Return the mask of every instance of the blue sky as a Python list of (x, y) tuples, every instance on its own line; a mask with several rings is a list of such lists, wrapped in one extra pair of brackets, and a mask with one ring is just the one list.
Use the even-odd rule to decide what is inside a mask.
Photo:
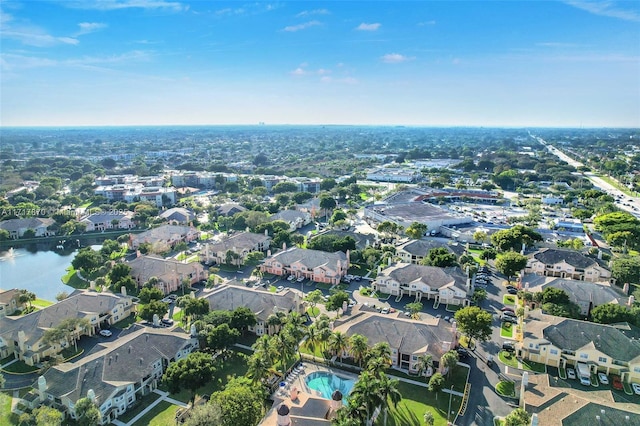
[(640, 127), (640, 1), (419, 1), (233, 2), (153, 0), (7, 1), (0, 2), (0, 123), (4, 126), (56, 126), (165, 124), (349, 124), (600, 127), (605, 126)]

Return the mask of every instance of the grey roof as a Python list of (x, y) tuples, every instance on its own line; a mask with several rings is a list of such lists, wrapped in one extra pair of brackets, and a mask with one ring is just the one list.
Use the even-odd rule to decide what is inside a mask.
[(175, 220), (179, 222), (187, 222), (192, 220), (195, 218), (195, 214), (189, 210), (185, 208), (179, 207), (174, 207), (176, 208), (171, 208), (159, 214), (159, 216), (167, 220)]
[(257, 245), (268, 241), (270, 237), (263, 234), (259, 234), (246, 232), (242, 232), (234, 235), (217, 243), (211, 244), (209, 247), (212, 252), (224, 252), (235, 249), (241, 250), (246, 249), (252, 249)]
[(295, 210), (283, 210), (269, 217), (269, 221), (282, 220), (288, 222), (292, 222), (298, 219), (304, 219), (308, 214)]
[(443, 247), (452, 253), (453, 253), (448, 244), (437, 240), (429, 240), (421, 239), (419, 240), (411, 240), (397, 247), (397, 250), (403, 250), (412, 255), (425, 257), (431, 249)]
[(464, 217), (431, 204), (420, 202), (411, 202), (407, 203), (386, 205), (376, 205), (368, 208), (393, 220), (399, 220), (409, 222), (416, 221), (422, 223), (433, 220), (441, 219), (446, 220), (446, 219), (459, 218)]
[(20, 295), (20, 290), (16, 289), (10, 289), (8, 290), (4, 290), (0, 291), (0, 303), (4, 303), (8, 304), (14, 297), (16, 298)]
[(543, 336), (555, 346), (562, 349), (575, 351), (587, 345), (591, 344), (593, 348), (611, 357), (616, 360), (627, 362), (639, 356), (640, 356), (640, 341), (631, 338), (618, 328), (608, 325), (599, 324), (569, 319), (567, 319), (554, 326), (546, 327), (543, 331)]
[(397, 349), (402, 353), (415, 353), (426, 352), (430, 354), (437, 360), (451, 348), (446, 343), (455, 341), (453, 330), (447, 322), (439, 321), (437, 326), (428, 325), (424, 323), (374, 314), (365, 314), (351, 325), (349, 320), (343, 324), (345, 331), (348, 336), (359, 334), (367, 337), (369, 346), (372, 346), (380, 342), (387, 342), (393, 348)]
[(131, 276), (139, 280), (140, 284), (149, 280), (149, 278), (154, 277), (161, 279), (166, 275), (182, 274), (199, 273), (204, 269), (199, 262), (185, 263), (171, 259), (158, 258), (153, 256), (142, 255), (127, 263), (131, 268)]
[(547, 265), (555, 264), (564, 261), (568, 264), (576, 268), (582, 269), (598, 264), (595, 260), (588, 257), (579, 252), (570, 250), (561, 250), (549, 248), (544, 248), (533, 254), (533, 257), (539, 261)]
[(133, 238), (134, 241), (145, 242), (162, 241), (177, 240), (186, 237), (191, 231), (195, 231), (196, 229), (188, 226), (172, 225), (164, 225), (154, 228), (136, 235)]
[(605, 406), (591, 402), (562, 419), (562, 426), (580, 426), (596, 424), (596, 416), (600, 417), (599, 425), (611, 426), (616, 425), (625, 426), (640, 425), (640, 413), (620, 410), (609, 405)]
[(132, 218), (134, 213), (126, 212), (128, 213), (108, 212), (101, 212), (99, 213), (95, 213), (88, 216), (82, 219), (82, 221), (88, 221), (94, 223), (109, 223), (113, 220), (120, 220), (125, 217)]
[(303, 249), (296, 247), (294, 247), (287, 250), (282, 251), (272, 256), (274, 258), (284, 265), (290, 265), (299, 261), (309, 268), (313, 269), (324, 265), (331, 264), (330, 268), (335, 269), (338, 261), (345, 263), (347, 258), (345, 253), (341, 252), (330, 253), (318, 250)]
[(288, 312), (291, 311), (297, 311), (297, 299), (295, 293), (289, 290), (284, 291), (280, 293), (272, 293), (264, 290), (233, 286), (225, 286), (203, 297), (208, 300), (211, 310), (223, 310), (232, 311), (239, 307), (247, 307), (254, 312), (259, 320), (264, 321), (276, 310)]
[(235, 203), (227, 203), (217, 208), (217, 212), (222, 215), (225, 216), (230, 216), (234, 214), (239, 212), (246, 211), (247, 209), (239, 204)]
[(450, 284), (452, 284), (462, 289), (466, 289), (466, 278), (458, 268), (444, 268), (429, 266), (418, 265), (409, 263), (398, 263), (381, 271), (381, 274), (389, 277), (401, 284), (408, 284), (414, 282), (419, 281), (427, 285), (433, 289), (438, 289)]
[(9, 340), (18, 341), (17, 332), (24, 331), (27, 343), (34, 343), (41, 338), (45, 330), (56, 326), (65, 318), (80, 318), (95, 314), (104, 314), (109, 312), (119, 303), (132, 298), (119, 296), (109, 293), (81, 292), (43, 309), (35, 311), (27, 315), (15, 318), (0, 317), (0, 334)]
[(569, 296), (572, 301), (579, 302), (592, 302), (594, 306), (611, 303), (624, 303), (625, 297), (609, 286), (586, 281), (557, 278), (546, 283), (541, 286), (542, 289), (552, 287), (564, 290)]
[(47, 384), (47, 392), (58, 397), (67, 396), (74, 402), (87, 395), (88, 390), (92, 389), (95, 393), (99, 406), (119, 387), (128, 384), (139, 382), (153, 371), (152, 364), (162, 358), (168, 360), (173, 359), (178, 351), (190, 344), (190, 338), (185, 334), (180, 334), (162, 330), (143, 329), (138, 332), (114, 342), (87, 356), (76, 363), (66, 363), (54, 366), (44, 374)]
[(55, 220), (48, 218), (42, 218), (32, 217), (34, 218), (16, 219), (12, 219), (0, 221), (0, 229), (6, 230), (10, 232), (16, 232), (22, 229), (35, 229), (43, 226), (48, 227), (54, 224)]

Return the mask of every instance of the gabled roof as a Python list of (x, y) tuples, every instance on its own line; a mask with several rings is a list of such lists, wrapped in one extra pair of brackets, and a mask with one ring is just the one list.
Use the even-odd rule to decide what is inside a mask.
[(361, 313), (352, 319), (346, 319), (344, 323), (335, 328), (350, 336), (357, 334), (367, 337), (369, 346), (372, 346), (380, 342), (387, 342), (392, 347), (403, 353), (418, 353), (425, 352), (431, 354), (436, 360), (449, 350), (454, 339), (453, 330), (447, 322), (439, 320), (437, 325), (428, 325), (420, 322), (371, 313)]
[(133, 236), (134, 241), (146, 242), (161, 241), (177, 240), (186, 236), (192, 232), (197, 232), (197, 229), (188, 226), (172, 225), (163, 225)]
[(0, 291), (0, 303), (3, 303), (8, 304), (15, 296), (15, 298), (19, 297), (20, 293), (20, 290), (16, 289), (10, 289), (8, 290)]
[(640, 356), (640, 341), (634, 338), (633, 339), (622, 330), (613, 326), (593, 323), (589, 322), (570, 319), (567, 319), (557, 324), (547, 327), (543, 331), (543, 336), (555, 346), (562, 349), (567, 350), (576, 351), (591, 344), (593, 348), (607, 355), (616, 360), (627, 362)]
[(292, 222), (298, 219), (305, 219), (310, 214), (295, 210), (283, 210), (269, 217), (269, 221), (282, 220), (288, 222)]
[(626, 298), (611, 287), (611, 286), (585, 281), (557, 278), (542, 285), (541, 288), (544, 289), (548, 287), (552, 287), (564, 290), (569, 296), (571, 300), (578, 302), (591, 302), (595, 307), (603, 304), (614, 303), (623, 304)]
[(247, 209), (239, 204), (235, 203), (227, 203), (217, 208), (217, 212), (222, 215), (225, 216), (230, 216), (236, 213), (246, 211)]
[(244, 287), (230, 286), (223, 286), (204, 297), (208, 300), (211, 310), (221, 310), (232, 311), (239, 307), (247, 307), (256, 314), (259, 321), (266, 321), (269, 315), (277, 311), (281, 311), (288, 312), (293, 310), (297, 311), (299, 300), (294, 292), (290, 290), (286, 290), (280, 293), (273, 293), (260, 289), (252, 289)]
[(408, 263), (397, 263), (381, 271), (380, 275), (389, 277), (401, 284), (407, 284), (416, 282), (420, 282), (427, 285), (432, 289), (437, 289), (452, 285), (466, 290), (466, 279), (458, 268), (444, 268), (419, 265)]
[(397, 250), (402, 250), (412, 255), (425, 257), (431, 249), (443, 247), (447, 249), (449, 252), (453, 253), (448, 244), (435, 240), (411, 240), (397, 247)]
[(53, 328), (66, 318), (82, 318), (94, 314), (102, 314), (110, 312), (116, 305), (132, 299), (129, 297), (119, 296), (109, 293), (81, 292), (45, 308), (17, 318), (0, 317), (0, 335), (5, 336), (14, 341), (18, 340), (17, 331), (24, 331), (27, 343), (33, 343), (40, 339), (46, 329)]
[(184, 275), (189, 273), (202, 271), (204, 268), (199, 262), (185, 263), (171, 259), (166, 259), (152, 256), (142, 255), (127, 263), (131, 268), (131, 276), (138, 279), (141, 284), (149, 280), (149, 278), (154, 277), (161, 279), (168, 274)]
[(195, 218), (195, 214), (189, 210), (185, 208), (179, 207), (175, 207), (167, 210), (159, 214), (159, 216), (165, 219), (170, 220), (177, 220), (181, 222), (187, 222)]
[(213, 253), (222, 252), (229, 250), (237, 249), (235, 250), (252, 249), (257, 245), (267, 241), (271, 238), (263, 234), (259, 234), (246, 232), (235, 234), (228, 238), (216, 243), (210, 245), (209, 248)]
[(318, 250), (303, 249), (296, 247), (294, 247), (287, 250), (282, 251), (272, 256), (272, 258), (277, 260), (284, 265), (290, 265), (294, 263), (299, 262), (312, 269), (326, 265), (332, 268), (336, 268), (337, 262), (341, 262), (346, 265), (347, 258), (345, 253), (341, 252), (330, 253)]
[(139, 382), (153, 371), (153, 363), (160, 359), (170, 360), (176, 356), (177, 352), (192, 343), (189, 335), (163, 330), (153, 330), (145, 328), (105, 345), (100, 345), (97, 350), (75, 363), (66, 363), (54, 366), (44, 374), (47, 384), (47, 392), (58, 397), (67, 396), (74, 402), (81, 398), (86, 397), (90, 388), (94, 391), (99, 407), (118, 387)]
[(579, 252), (570, 250), (561, 250), (549, 248), (544, 248), (533, 254), (533, 258), (534, 258), (544, 264), (549, 265), (555, 264), (564, 261), (568, 264), (576, 268), (583, 269), (598, 264), (595, 260), (588, 257)]
[(101, 212), (99, 213), (95, 213), (85, 217), (82, 220), (83, 222), (86, 221), (93, 223), (105, 223), (110, 222), (114, 220), (120, 220), (126, 217), (130, 219), (134, 216), (132, 212), (123, 213), (113, 212)]
[(34, 218), (16, 219), (12, 219), (0, 221), (0, 228), (10, 232), (16, 232), (22, 229), (35, 229), (41, 227), (48, 227), (54, 224), (55, 220), (48, 218), (42, 218), (32, 217)]

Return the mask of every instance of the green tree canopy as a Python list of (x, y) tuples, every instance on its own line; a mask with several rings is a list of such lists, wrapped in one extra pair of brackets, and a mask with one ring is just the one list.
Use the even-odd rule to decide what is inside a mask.
[(512, 277), (518, 272), (522, 270), (526, 267), (527, 261), (527, 257), (519, 253), (512, 251), (511, 251), (498, 255), (495, 264), (496, 268), (502, 273), (507, 276), (508, 281), (510, 282)]
[(521, 408), (517, 408), (504, 418), (504, 426), (529, 426), (531, 421), (531, 415)]
[(254, 387), (247, 379), (241, 378), (231, 379), (223, 391), (215, 392), (212, 396), (211, 401), (219, 406), (222, 412), (222, 422), (217, 424), (223, 426), (256, 426), (260, 421), (263, 414), (263, 403), (265, 395), (261, 388)]
[(609, 324), (621, 322), (626, 322), (635, 323), (637, 319), (633, 312), (624, 305), (610, 304), (603, 304), (592, 309), (591, 314), (592, 320), (597, 323), (604, 324)]
[(421, 264), (429, 266), (442, 267), (449, 267), (458, 265), (456, 255), (450, 252), (447, 248), (443, 247), (438, 247), (436, 248), (430, 249), (427, 255), (421, 262)]
[(153, 321), (154, 314), (157, 314), (160, 319), (166, 315), (168, 311), (168, 305), (160, 301), (153, 300), (146, 304), (140, 305), (138, 309), (138, 313), (141, 318), (149, 322)]
[(542, 241), (542, 236), (532, 229), (522, 225), (514, 225), (512, 228), (495, 232), (491, 237), (491, 242), (498, 251), (504, 252), (510, 250), (520, 250), (523, 243), (529, 246), (538, 241)]
[(423, 237), (426, 233), (428, 229), (428, 225), (418, 222), (413, 222), (410, 226), (405, 229), (405, 234), (413, 239), (419, 239)]
[(172, 393), (176, 393), (183, 389), (191, 390), (191, 402), (195, 399), (196, 390), (207, 383), (212, 379), (215, 372), (215, 363), (211, 355), (201, 352), (190, 353), (186, 358), (170, 364), (165, 373), (163, 379)]
[(74, 407), (78, 422), (84, 426), (98, 426), (102, 419), (102, 415), (98, 407), (94, 404), (92, 400), (88, 398), (80, 398), (76, 403)]
[(141, 304), (147, 304), (153, 300), (160, 300), (164, 297), (164, 293), (159, 289), (154, 287), (153, 288), (143, 287), (138, 295)]
[(492, 322), (492, 317), (490, 313), (476, 306), (468, 306), (457, 311), (454, 316), (458, 327), (461, 331), (468, 336), (470, 340), (477, 339), (483, 341), (488, 340), (492, 334), (492, 330), (491, 326)]
[(625, 283), (640, 283), (640, 257), (636, 256), (621, 256), (613, 259), (612, 264), (612, 275), (617, 279), (617, 285), (621, 286)]

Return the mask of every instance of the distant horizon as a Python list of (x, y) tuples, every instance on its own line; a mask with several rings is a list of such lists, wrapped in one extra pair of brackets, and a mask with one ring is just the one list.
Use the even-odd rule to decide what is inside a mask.
[(0, 103), (3, 127), (67, 127), (156, 126), (257, 125), (260, 121), (273, 125), (377, 125), (422, 127), (557, 128), (640, 128), (640, 3), (636, 0), (479, 1), (261, 1), (257, 2), (177, 0), (93, 0), (73, 1), (15, 0), (0, 3)]
[(640, 126), (582, 126), (578, 127), (572, 126), (550, 126), (536, 125), (532, 126), (520, 125), (499, 126), (491, 125), (442, 125), (376, 124), (361, 124), (357, 123), (349, 124), (341, 124), (327, 123), (323, 124), (295, 123), (260, 123), (230, 124), (127, 124), (121, 125), (117, 124), (85, 125), (40, 125), (18, 126), (7, 126), (0, 124), (0, 129), (69, 129), (92, 128), (117, 128), (154, 127), (257, 127), (261, 128), (282, 126), (280, 127), (380, 127), (403, 128), (423, 128), (446, 129), (460, 128), (475, 129), (565, 129), (579, 130), (600, 129), (619, 129), (630, 130), (635, 129), (640, 130)]

